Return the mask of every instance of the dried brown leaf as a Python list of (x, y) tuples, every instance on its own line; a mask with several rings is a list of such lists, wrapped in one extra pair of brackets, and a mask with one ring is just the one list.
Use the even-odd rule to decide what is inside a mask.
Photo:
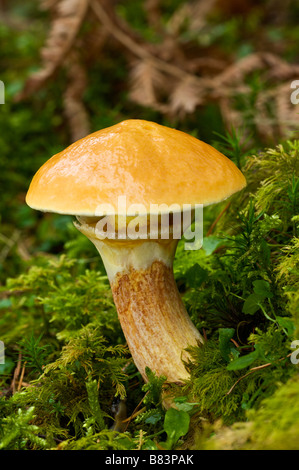
[(219, 97), (219, 105), (221, 114), (227, 128), (230, 129), (232, 128), (237, 129), (242, 125), (243, 119), (242, 113), (236, 109), (233, 105), (232, 101), (229, 97), (225, 96), (221, 97)]
[(222, 86), (227, 85), (231, 86), (232, 83), (238, 82), (242, 82), (247, 75), (255, 70), (263, 68), (264, 64), (262, 57), (257, 53), (253, 53), (243, 58), (227, 67), (223, 72), (216, 76), (213, 80), (213, 87), (217, 88)]
[(196, 81), (192, 80), (192, 78), (188, 78), (180, 81), (174, 88), (170, 96), (169, 111), (171, 115), (175, 115), (181, 118), (188, 114), (193, 113), (198, 105), (202, 104), (204, 101), (204, 90), (200, 87)]
[(79, 61), (77, 56), (74, 52), (69, 59), (67, 65), (68, 84), (63, 98), (64, 112), (68, 122), (71, 135), (71, 140), (74, 142), (84, 137), (90, 133), (90, 129), (89, 118), (83, 102), (83, 95), (87, 85), (87, 76), (85, 70)]
[(272, 94), (270, 93), (264, 92), (258, 94), (255, 104), (255, 114), (254, 121), (257, 128), (259, 134), (262, 139), (274, 139), (276, 130), (275, 120), (272, 113), (275, 113), (275, 109), (269, 107), (269, 103), (271, 104), (273, 103)]
[(45, 46), (41, 51), (41, 55), (43, 63), (42, 69), (31, 75), (25, 84), (24, 88), (18, 96), (17, 100), (23, 99), (30, 95), (37, 90), (42, 87), (46, 80), (52, 77), (56, 71), (61, 65), (72, 47), (86, 13), (89, 4), (89, 0), (61, 0), (58, 2), (48, 1), (43, 5), (49, 8), (55, 7), (55, 14)]
[(299, 76), (299, 66), (296, 64), (292, 64), (287, 62), (280, 57), (272, 53), (264, 53), (263, 58), (269, 69), (267, 76), (268, 79), (284, 81), (290, 78)]
[(140, 60), (134, 64), (131, 70), (130, 77), (130, 82), (131, 86), (129, 95), (131, 100), (144, 106), (151, 106), (156, 108), (160, 107), (159, 100), (160, 91), (165, 88), (167, 80), (165, 76), (154, 66), (150, 60)]
[(238, 82), (242, 83), (247, 75), (257, 70), (264, 70), (266, 79), (284, 80), (299, 74), (299, 66), (296, 64), (290, 64), (275, 54), (262, 52), (264, 53), (253, 53), (228, 66), (223, 72), (214, 78), (214, 86), (223, 86)]
[(277, 87), (273, 96), (276, 106), (277, 123), (278, 125), (280, 135), (286, 137), (290, 137), (293, 132), (298, 132), (299, 124), (299, 112), (298, 105), (293, 104), (291, 101), (291, 92), (290, 83), (288, 82)]
[(146, 13), (148, 22), (151, 26), (157, 30), (161, 30), (161, 0), (145, 0), (144, 4), (144, 8)]
[(41, 9), (46, 10), (50, 10), (54, 8), (60, 0), (41, 0), (41, 6), (40, 4)]
[(217, 0), (198, 0), (193, 2), (186, 2), (179, 6), (170, 19), (167, 24), (167, 30), (170, 34), (175, 35), (179, 34), (180, 30), (188, 22), (188, 30), (193, 31), (197, 31), (201, 29), (206, 23), (206, 18), (207, 16), (213, 8)]

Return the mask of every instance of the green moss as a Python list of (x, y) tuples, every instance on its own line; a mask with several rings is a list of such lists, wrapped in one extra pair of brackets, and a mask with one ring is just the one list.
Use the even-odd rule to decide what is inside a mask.
[(299, 377), (297, 373), (296, 376), (291, 379), (285, 384), (279, 387), (273, 395), (262, 401), (258, 410), (250, 410), (247, 415), (248, 422), (244, 423), (235, 423), (230, 427), (225, 427), (219, 422), (212, 427), (210, 426), (206, 428), (204, 433), (198, 433), (195, 439), (194, 448), (198, 449), (221, 450), (298, 450), (299, 420), (299, 406), (298, 402), (299, 384)]
[(237, 379), (238, 375), (227, 370), (225, 361), (222, 357), (218, 342), (208, 341), (203, 347), (195, 348), (190, 351), (192, 354), (192, 361), (189, 365), (190, 377), (183, 391), (189, 395), (191, 400), (198, 402), (197, 412), (208, 417), (213, 421), (217, 418), (222, 417), (225, 423), (233, 422), (237, 415), (238, 419), (242, 419), (243, 411), (241, 407), (242, 395), (244, 387), (239, 388), (232, 394), (227, 394)]
[(251, 448), (270, 450), (298, 450), (299, 418), (299, 408), (298, 399), (299, 385), (298, 374), (294, 378), (278, 389), (273, 396), (263, 401), (261, 406), (255, 415), (252, 411), (248, 415), (248, 419), (253, 421), (252, 433), (249, 446)]

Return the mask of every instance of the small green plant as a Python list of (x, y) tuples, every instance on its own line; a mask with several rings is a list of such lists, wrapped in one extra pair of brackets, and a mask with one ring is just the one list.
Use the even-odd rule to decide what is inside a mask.
[(88, 395), (88, 400), (92, 413), (92, 417), (87, 420), (84, 425), (88, 429), (87, 433), (91, 432), (90, 429), (91, 426), (96, 426), (98, 429), (100, 431), (106, 428), (105, 420), (104, 419), (104, 415), (101, 409), (98, 399), (98, 385), (96, 380), (90, 380), (86, 382), (86, 387)]
[(27, 448), (44, 449), (48, 447), (48, 443), (46, 439), (42, 438), (37, 435), (38, 430), (38, 426), (31, 423), (35, 416), (34, 411), (34, 407), (30, 407), (29, 409), (23, 410), (20, 408), (14, 413), (7, 417), (2, 419), (0, 435), (0, 449), (9, 450), (22, 450)]
[(250, 139), (250, 135), (245, 137), (242, 135), (240, 130), (237, 130), (233, 127), (230, 131), (226, 131), (224, 135), (217, 132), (213, 133), (220, 139), (216, 142), (216, 146), (218, 146), (220, 151), (228, 157), (237, 165), (239, 169), (242, 169), (245, 163), (246, 159), (246, 148)]
[(184, 436), (188, 432), (190, 423), (190, 416), (187, 412), (182, 410), (178, 410), (174, 408), (169, 408), (165, 414), (164, 425), (164, 429), (167, 436), (167, 441), (158, 443), (165, 449), (173, 449), (177, 444), (180, 438)]
[(35, 375), (39, 375), (43, 373), (43, 369), (47, 362), (47, 358), (49, 354), (49, 345), (40, 345), (42, 338), (42, 334), (37, 338), (34, 337), (33, 332), (28, 339), (24, 338), (19, 344), (19, 346), (22, 351), (22, 358), (28, 368), (31, 369), (31, 373)]

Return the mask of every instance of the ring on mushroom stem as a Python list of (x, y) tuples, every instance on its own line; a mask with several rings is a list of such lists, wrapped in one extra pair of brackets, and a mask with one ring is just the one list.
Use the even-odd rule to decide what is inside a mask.
[[(196, 205), (209, 205), (223, 200), (245, 187), (246, 181), (239, 169), (227, 158), (211, 146), (183, 132), (143, 120), (127, 120), (109, 128), (98, 131), (72, 144), (65, 150), (49, 159), (38, 171), (32, 181), (26, 197), (27, 204), (37, 210), (77, 216), (76, 227), (93, 242), (102, 257), (110, 283), (120, 322), (134, 361), (143, 378), (147, 380), (144, 368), (148, 367), (159, 375), (165, 375), (168, 381), (179, 382), (189, 377), (183, 361), (188, 359), (186, 348), (203, 343), (203, 338), (189, 318), (177, 288), (173, 274), (173, 261), (180, 236), (174, 236), (177, 227), (174, 220), (181, 220), (185, 203), (189, 206), (193, 215)], [(129, 207), (141, 205), (145, 208), (144, 217), (138, 221), (143, 237), (128, 237), (127, 230), (134, 216), (130, 211), (118, 213), (119, 198), (125, 196)], [(151, 236), (148, 225), (152, 205), (163, 207), (156, 229), (156, 236)], [(106, 229), (115, 213), (119, 216), (113, 234)], [(169, 216), (169, 233), (165, 236), (162, 214)], [(104, 206), (115, 210), (102, 222), (107, 213), (98, 209)], [(175, 203), (180, 217), (175, 219), (175, 212), (167, 211)]]

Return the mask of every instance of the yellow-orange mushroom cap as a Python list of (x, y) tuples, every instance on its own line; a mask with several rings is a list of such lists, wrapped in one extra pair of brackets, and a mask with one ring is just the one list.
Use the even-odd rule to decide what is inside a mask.
[(51, 158), (39, 169), (33, 178), (26, 197), (27, 204), (32, 208), (46, 212), (87, 216), (100, 215), (96, 209), (104, 204), (111, 204), (117, 213), (118, 198), (125, 195), (127, 207), (133, 204), (143, 204), (149, 212), (151, 204), (192, 204), (210, 205), (225, 199), (246, 186), (245, 177), (232, 161), (211, 146), (183, 132), (151, 122), (131, 119), (93, 133), (79, 140)]

